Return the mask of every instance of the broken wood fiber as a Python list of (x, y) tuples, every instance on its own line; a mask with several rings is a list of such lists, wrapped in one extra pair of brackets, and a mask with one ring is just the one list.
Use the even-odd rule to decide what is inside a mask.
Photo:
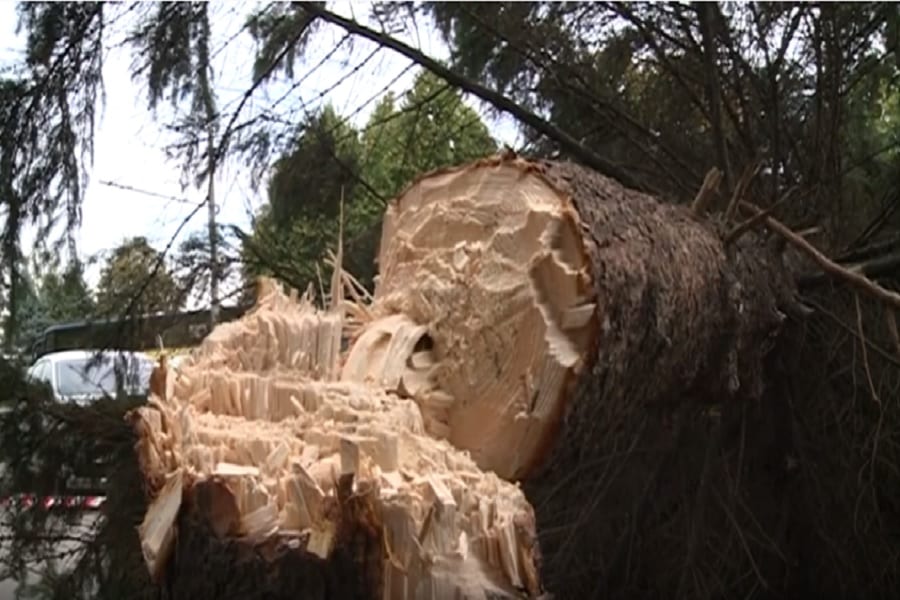
[[(726, 250), (715, 230), (688, 209), (666, 205), (570, 163), (534, 162), (510, 156), (488, 159), (422, 176), (393, 201), (385, 214), (374, 297), (318, 310), (309, 297), (291, 297), (270, 280), (261, 280), (257, 306), (238, 321), (218, 325), (166, 387), (132, 415), (140, 464), (151, 502), (142, 531), (148, 570), (182, 597), (238, 586), (236, 558), (247, 548), (267, 548), (252, 565), (240, 567), (257, 585), (247, 597), (335, 597), (349, 588), (355, 597), (400, 598), (536, 597), (543, 590), (542, 572), (557, 584), (564, 531), (538, 539), (538, 525), (550, 532), (567, 513), (567, 504), (588, 503), (571, 474), (606, 447), (605, 427), (678, 400), (694, 389), (699, 397), (757, 393), (763, 344), (781, 325), (778, 301), (786, 292), (759, 288), (762, 278), (774, 289), (784, 280), (762, 260), (742, 251), (752, 235)], [(193, 577), (180, 562), (166, 571), (175, 544), (179, 562), (200, 551), (220, 567), (202, 578)], [(167, 498), (175, 472), (182, 479), (182, 500)], [(531, 504), (515, 482), (523, 480)]]

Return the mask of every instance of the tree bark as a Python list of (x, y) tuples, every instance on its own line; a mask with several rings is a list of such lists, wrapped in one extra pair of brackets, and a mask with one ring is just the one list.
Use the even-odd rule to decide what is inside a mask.
[[(584, 595), (584, 580), (593, 580), (606, 598), (661, 594), (672, 598), (682, 593), (675, 585), (695, 542), (687, 532), (674, 539), (663, 530), (685, 517), (684, 487), (696, 486), (698, 495), (690, 501), (702, 506), (701, 494), (709, 494), (710, 464), (727, 434), (711, 432), (715, 424), (727, 422), (723, 429), (732, 433), (741, 407), (761, 400), (768, 380), (766, 363), (786, 315), (795, 305), (796, 288), (778, 250), (752, 234), (726, 250), (717, 227), (680, 206), (667, 205), (572, 164), (542, 163), (546, 178), (570, 196), (585, 226), (582, 230), (591, 261), (592, 285), (603, 331), (586, 353), (586, 364), (566, 400), (566, 410), (553, 448), (523, 486), (535, 509), (544, 561), (545, 586), (563, 598)], [(700, 521), (704, 516), (695, 514), (687, 518)]]
[[(143, 472), (152, 502), (141, 531), (148, 565), (176, 599), (214, 592), (220, 597), (290, 597), (467, 598), (538, 596), (544, 585), (560, 598), (626, 589), (635, 577), (634, 556), (650, 560), (652, 552), (637, 551), (635, 536), (683, 505), (668, 497), (686, 459), (696, 455), (697, 436), (712, 407), (730, 408), (761, 397), (767, 356), (795, 293), (777, 250), (749, 234), (726, 248), (717, 229), (685, 208), (668, 205), (572, 163), (523, 160), (510, 154), (424, 175), (394, 200), (385, 214), (376, 291), (371, 302), (355, 297), (337, 312), (320, 313), (267, 291), (255, 312), (212, 333), (184, 372), (155, 385), (153, 406), (133, 415)], [(690, 549), (662, 559), (694, 565), (696, 536), (690, 535)], [(707, 494), (711, 475), (705, 461), (696, 486)], [(649, 582), (642, 592), (656, 592), (669, 581)], [(522, 481), (528, 501), (510, 481)], [(704, 445), (701, 457), (716, 454)]]

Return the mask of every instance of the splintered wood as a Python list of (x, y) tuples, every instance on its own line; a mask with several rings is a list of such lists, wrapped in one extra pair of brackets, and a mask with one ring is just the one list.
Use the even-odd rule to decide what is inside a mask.
[(414, 356), (411, 365), (427, 366), (429, 358), (414, 350), (422, 331), (404, 322), (386, 326), (395, 337), (380, 359), (368, 351), (390, 385), (364, 380), (362, 367), (354, 357), (342, 360), (342, 307), (319, 312), (308, 298), (290, 298), (271, 282), (264, 283), (257, 306), (241, 320), (218, 326), (178, 371), (166, 373), (165, 386), (156, 386), (148, 403), (130, 415), (138, 435), (138, 456), (151, 501), (140, 531), (143, 553), (151, 575), (159, 577), (174, 545), (179, 513), (189, 510), (204, 519), (217, 537), (252, 544), (294, 539), (309, 556), (328, 561), (348, 526), (342, 487), (370, 503), (383, 539), (381, 578), (384, 598), (484, 598), (494, 594), (504, 597), (539, 593), (533, 512), (518, 487), (480, 469), (467, 453), (427, 433), (421, 410), (410, 393), (425, 386), (402, 376), (405, 368), (392, 362), (392, 355)]
[(390, 205), (385, 216), (379, 256), (379, 275), (374, 300), (367, 309), (373, 321), (361, 329), (344, 367), (344, 378), (355, 381), (376, 381), (416, 400), (423, 412), (426, 430), (433, 436), (446, 438), (456, 447), (468, 450), (478, 465), (509, 480), (524, 479), (544, 459), (560, 423), (571, 384), (584, 366), (583, 357), (596, 338), (595, 303), (588, 256), (582, 238), (583, 225), (569, 197), (552, 186), (528, 161), (490, 159), (422, 177)]

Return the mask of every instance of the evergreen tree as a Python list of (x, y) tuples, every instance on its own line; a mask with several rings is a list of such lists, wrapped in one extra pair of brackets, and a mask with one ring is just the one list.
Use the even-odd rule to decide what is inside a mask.
[(97, 309), (100, 314), (114, 317), (129, 316), (136, 316), (161, 312), (174, 312), (180, 310), (184, 302), (184, 293), (179, 287), (162, 254), (151, 246), (144, 237), (136, 237), (125, 241), (112, 252), (101, 272), (97, 288)]

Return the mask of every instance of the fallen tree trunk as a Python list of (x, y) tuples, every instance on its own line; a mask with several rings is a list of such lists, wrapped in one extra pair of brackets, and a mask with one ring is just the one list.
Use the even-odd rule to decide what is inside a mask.
[[(550, 591), (566, 590), (563, 566), (590, 560), (605, 580), (613, 578), (618, 554), (589, 537), (608, 524), (598, 512), (602, 462), (610, 450), (624, 452), (638, 441), (666, 445), (679, 438), (681, 409), (760, 395), (764, 359), (794, 293), (779, 256), (748, 234), (727, 251), (714, 227), (680, 207), (668, 206), (576, 165), (502, 157), (430, 174), (417, 181), (393, 202), (385, 217), (375, 295), (321, 313), (307, 301), (291, 302), (269, 288), (250, 315), (214, 330), (178, 377), (170, 374), (146, 407), (133, 414), (142, 469), (152, 502), (141, 530), (147, 565), (176, 598), (201, 595), (263, 597), (477, 598), (540, 594), (535, 510)], [(648, 461), (609, 492), (639, 514), (662, 464)], [(524, 480), (531, 504), (512, 482)], [(350, 346), (340, 351), (345, 332)]]

